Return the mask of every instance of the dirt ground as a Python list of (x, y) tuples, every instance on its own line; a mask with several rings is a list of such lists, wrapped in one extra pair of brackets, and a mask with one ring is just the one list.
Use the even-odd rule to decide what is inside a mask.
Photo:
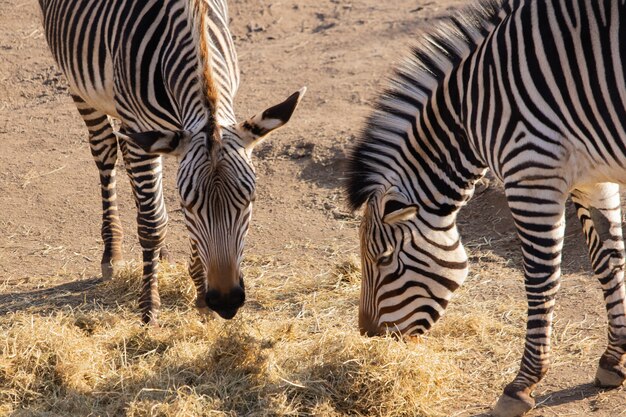
[[(242, 70), (242, 83), (235, 110), (243, 118), (278, 102), (303, 85), (309, 90), (291, 122), (256, 150), (258, 194), (245, 254), (272, 257), (285, 268), (319, 275), (334, 267), (335, 259), (358, 255), (358, 217), (347, 213), (341, 193), (341, 160), (357, 136), (368, 106), (391, 68), (422, 28), (466, 3), (462, 0), (396, 0), (392, 1), (360, 0), (231, 0), (231, 23)], [(0, 315), (20, 308), (16, 300), (55, 299), (55, 291), (42, 291), (69, 283), (92, 280), (99, 276), (100, 242), (100, 206), (98, 176), (86, 142), (86, 131), (69, 96), (64, 78), (55, 65), (43, 39), (36, 0), (0, 0), (0, 300)], [(605, 338), (605, 317), (599, 287), (591, 275), (579, 227), (569, 207), (563, 289), (558, 302), (556, 326), (563, 338), (556, 341), (555, 365), (536, 392), (540, 406), (530, 416), (626, 416), (626, 392), (622, 389), (604, 393), (590, 385)], [(474, 278), (481, 280), (485, 298), (499, 298), (501, 289), (523, 298), (520, 268), (515, 275), (500, 276), (489, 269), (494, 259), (519, 267), (520, 255), (500, 186), (487, 182), (461, 216), (460, 226), (471, 255)], [(176, 161), (167, 159), (165, 170), (166, 197), (171, 219), (167, 244), (174, 261), (184, 262), (188, 253), (186, 233), (174, 190)], [(128, 182), (119, 177), (120, 208), (126, 235), (124, 248), (127, 259), (140, 257), (135, 228), (135, 213)], [(585, 359), (577, 363), (558, 361), (559, 349), (585, 345)], [(459, 398), (460, 402), (488, 406), (495, 398)], [(568, 326), (587, 329), (574, 340), (566, 338)], [(499, 281), (498, 291), (489, 288), (489, 281)], [(471, 415), (456, 412), (451, 404), (451, 415)]]

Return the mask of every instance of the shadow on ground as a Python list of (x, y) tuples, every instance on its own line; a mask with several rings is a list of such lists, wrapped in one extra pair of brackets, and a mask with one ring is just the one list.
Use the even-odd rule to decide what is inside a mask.
[[(563, 405), (585, 400), (596, 396), (608, 390), (599, 388), (590, 383), (586, 383), (562, 389), (545, 395), (535, 397), (537, 406), (531, 414), (532, 415), (543, 416), (542, 410)], [(467, 417), (491, 417), (490, 410), (488, 410), (475, 414), (468, 415)], [(618, 409), (619, 405), (615, 404), (616, 412)]]
[[(522, 272), (522, 259), (520, 245), (502, 186), (494, 179), (488, 176), (487, 186), (477, 187), (475, 195), (469, 203), (459, 212), (458, 223), (462, 238), (465, 237), (464, 244), (469, 249), (489, 250), (508, 261)], [(579, 221), (573, 204), (569, 200), (566, 204), (566, 226), (562, 270), (563, 274), (580, 273), (593, 273), (588, 258), (587, 248)]]
[[(246, 334), (227, 332), (217, 337), (212, 344), (192, 352), (184, 359), (174, 364), (162, 360), (166, 351), (174, 347), (175, 341), (152, 338), (150, 334), (142, 331), (129, 336), (123, 345), (111, 347), (109, 352), (110, 360), (120, 366), (119, 362), (123, 356), (126, 367), (132, 367), (133, 373), (105, 377), (92, 389), (81, 391), (61, 380), (57, 384), (44, 386), (39, 394), (47, 395), (47, 401), (29, 400), (9, 415), (17, 417), (47, 415), (90, 415), (94, 414), (119, 415), (203, 415), (207, 411), (229, 415), (244, 415), (269, 407), (258, 395), (266, 379), (264, 363), (267, 359), (266, 344), (262, 340)], [(139, 363), (149, 357), (156, 361), (154, 368), (146, 372)]]
[(5, 315), (9, 313), (36, 308), (41, 313), (55, 309), (62, 306), (76, 306), (86, 304), (99, 297), (96, 291), (97, 285), (103, 282), (102, 278), (98, 277), (92, 277), (87, 279), (65, 283), (49, 288), (10, 293), (6, 294), (0, 294), (0, 315)]

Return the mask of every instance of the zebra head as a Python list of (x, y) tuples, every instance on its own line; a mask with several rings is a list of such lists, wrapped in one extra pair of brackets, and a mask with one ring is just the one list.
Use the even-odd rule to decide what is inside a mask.
[(136, 133), (122, 136), (125, 140), (151, 154), (166, 154), (178, 156), (179, 160), (177, 187), (191, 241), (192, 253), (190, 272), (198, 291), (197, 305), (200, 310), (211, 309), (227, 320), (232, 318), (245, 301), (244, 281), (240, 266), (243, 256), (244, 242), (249, 226), (255, 194), (256, 177), (251, 158), (253, 149), (271, 132), (287, 123), (305, 92), (303, 88), (282, 102), (243, 122), (235, 124), (204, 127), (195, 132), (185, 131), (166, 132), (160, 131)]
[(362, 334), (370, 336), (379, 335), (388, 331), (408, 335), (425, 333), (443, 313), (453, 293), (462, 283), (467, 275), (467, 258), (460, 241), (455, 222), (456, 212), (452, 213), (423, 203), (424, 199), (416, 198), (396, 185), (373, 192), (366, 203), (360, 230), (362, 266), (362, 280), (359, 313), (359, 326)]

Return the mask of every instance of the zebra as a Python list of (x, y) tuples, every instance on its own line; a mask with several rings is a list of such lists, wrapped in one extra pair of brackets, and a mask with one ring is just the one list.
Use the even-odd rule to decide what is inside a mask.
[[(205, 314), (212, 310), (225, 319), (231, 319), (245, 301), (245, 292), (241, 266), (244, 243), (256, 194), (256, 177), (251, 158), (253, 149), (271, 132), (288, 122), (305, 91), (301, 89), (282, 102), (238, 124), (232, 107), (240, 78), (237, 57), (228, 25), (228, 6), (225, 0), (39, 0), (45, 35), (55, 60), (67, 78), (72, 98), (89, 132), (89, 145), (100, 174), (102, 202), (102, 275), (106, 280), (116, 274), (122, 259), (122, 231), (116, 199), (116, 164), (119, 147), (132, 185), (137, 211), (138, 234), (142, 249), (143, 271), (139, 303), (143, 323), (158, 325), (159, 300), (157, 275), (159, 257), (165, 257), (164, 242), (168, 217), (163, 201), (161, 156), (170, 155), (178, 157), (177, 188), (190, 239), (191, 253), (189, 272), (197, 291), (196, 308)], [(119, 132), (112, 129), (110, 117), (122, 121)]]
[(602, 286), (608, 318), (608, 345), (599, 362), (595, 382), (600, 387), (619, 387), (626, 377), (626, 308), (624, 280), (624, 244), (622, 235), (619, 185), (626, 181), (626, 0), (485, 0), (442, 20), (425, 33), (394, 71), (366, 121), (361, 135), (348, 154), (345, 188), (348, 205), (354, 210), (364, 207), (360, 230), (362, 278), (358, 323), (362, 333), (371, 336), (385, 333), (422, 334), (441, 317), (453, 294), (468, 275), (468, 261), (456, 225), (457, 213), (473, 195), (476, 182), (490, 170), (504, 185), (506, 196), (521, 245), (528, 309), (525, 349), (518, 374), (505, 388), (492, 413), (498, 417), (520, 416), (536, 405), (531, 394), (549, 367), (551, 326), (556, 294), (559, 289), (561, 257), (564, 235), (566, 199), (571, 195), (583, 228), (594, 273)]

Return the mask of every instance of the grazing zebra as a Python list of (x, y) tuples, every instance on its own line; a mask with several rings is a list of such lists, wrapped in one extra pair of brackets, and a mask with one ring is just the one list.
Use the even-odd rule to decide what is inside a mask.
[(365, 207), (360, 231), (363, 272), (359, 317), (361, 332), (373, 336), (390, 330), (408, 334), (424, 333), (443, 313), (454, 291), (462, 284), (468, 273), (467, 258), (456, 227), (457, 212), (472, 196), (475, 183), (489, 168), (502, 182), (522, 247), (528, 311), (526, 343), (519, 373), (506, 388), (493, 412), (496, 416), (520, 416), (535, 405), (530, 393), (548, 369), (552, 315), (559, 284), (566, 198), (571, 194), (584, 230), (595, 275), (602, 285), (608, 316), (608, 346), (600, 360), (595, 383), (606, 388), (620, 386), (626, 377), (626, 308), (624, 284), (624, 246), (622, 234), (618, 183), (626, 184), (626, 2), (622, 0), (487, 0), (438, 24), (412, 49), (412, 53), (395, 71), (350, 156), (346, 189), (351, 208)]
[[(119, 145), (131, 183), (137, 208), (138, 233), (143, 253), (143, 283), (140, 298), (142, 321), (156, 325), (160, 303), (157, 280), (158, 258), (162, 255), (168, 217), (163, 202), (161, 155), (168, 154), (179, 157), (177, 186), (191, 242), (191, 259), (189, 271), (197, 290), (196, 306), (202, 311), (213, 310), (226, 319), (232, 318), (246, 298), (240, 264), (255, 194), (255, 173), (251, 161), (252, 150), (266, 135), (288, 121), (305, 90), (292, 94), (287, 100), (241, 123), (236, 124), (233, 103), (239, 82), (238, 64), (228, 25), (227, 0), (40, 0), (46, 38), (56, 61), (67, 77), (73, 99), (89, 131), (89, 143), (100, 174), (103, 213), (102, 234), (104, 245), (102, 272), (104, 278), (112, 277), (121, 259), (122, 230), (116, 200), (115, 164)], [(113, 132), (107, 116), (121, 120), (120, 132)]]

